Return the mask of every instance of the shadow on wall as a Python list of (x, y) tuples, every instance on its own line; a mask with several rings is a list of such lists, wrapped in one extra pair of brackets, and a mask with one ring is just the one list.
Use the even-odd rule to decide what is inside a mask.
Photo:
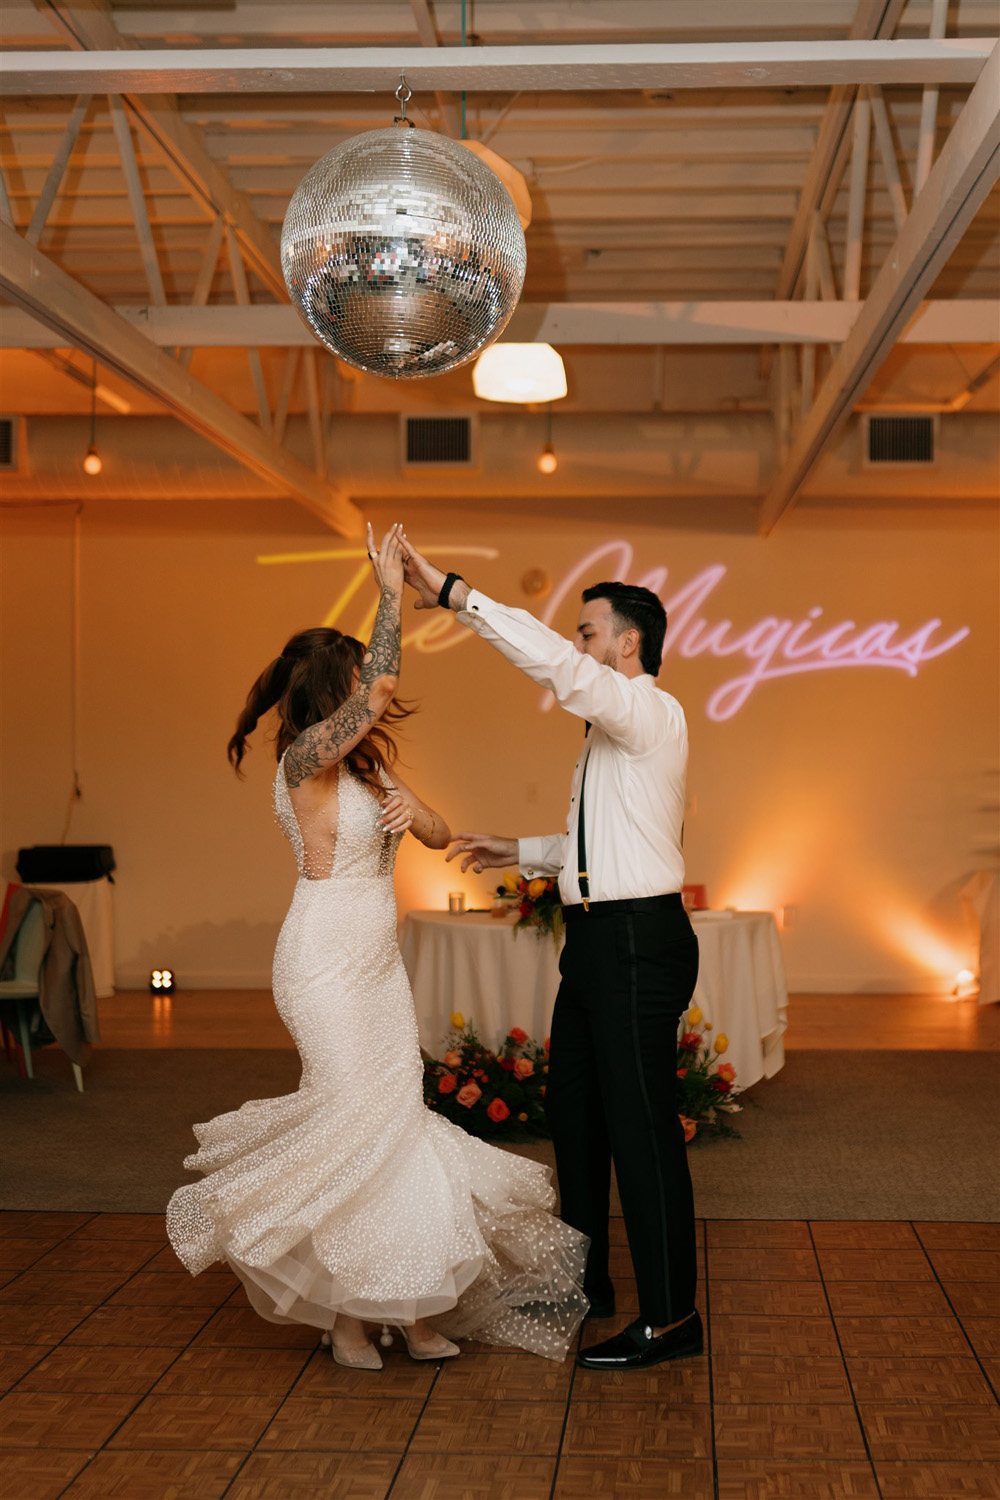
[(116, 968), (116, 986), (120, 989), (146, 988), (151, 968), (167, 966), (174, 970), (179, 989), (270, 989), (272, 960), (280, 926), (280, 922), (260, 922), (233, 921), (224, 923), (205, 922), (180, 928), (168, 927), (119, 959)]

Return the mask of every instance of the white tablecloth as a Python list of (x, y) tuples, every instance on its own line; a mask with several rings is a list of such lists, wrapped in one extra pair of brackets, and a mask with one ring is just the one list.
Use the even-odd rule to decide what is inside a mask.
[(114, 995), (114, 946), (113, 935), (112, 882), (106, 877), (92, 881), (65, 883), (49, 881), (37, 882), (42, 888), (62, 891), (75, 904), (79, 912), (90, 956), (96, 996), (99, 1000)]
[[(548, 1033), (559, 979), (557, 951), (551, 938), (524, 931), (515, 936), (511, 917), (501, 921), (486, 914), (451, 915), (440, 911), (411, 912), (401, 925), (400, 946), (413, 990), (421, 1043), (431, 1054), (440, 1055), (451, 1012), (459, 1011), (472, 1022), (487, 1045), (496, 1046), (512, 1027), (520, 1026), (540, 1042)], [(736, 1068), (739, 1085), (746, 1087), (777, 1072), (784, 1062), (783, 1034), (787, 1024), (787, 993), (776, 925), (772, 913), (694, 913), (693, 920), (702, 959), (694, 1000), (717, 1032), (725, 1032), (730, 1044), (727, 1058)]]

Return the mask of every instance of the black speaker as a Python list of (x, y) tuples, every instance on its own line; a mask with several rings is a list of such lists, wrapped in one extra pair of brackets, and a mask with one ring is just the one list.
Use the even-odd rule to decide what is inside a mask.
[(37, 845), (19, 849), (16, 865), (17, 872), (25, 885), (43, 885), (47, 882), (62, 884), (96, 880), (111, 875), (116, 866), (112, 847), (105, 845)]

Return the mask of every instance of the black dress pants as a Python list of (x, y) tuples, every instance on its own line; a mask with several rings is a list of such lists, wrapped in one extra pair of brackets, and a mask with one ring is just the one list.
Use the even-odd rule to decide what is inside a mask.
[(692, 996), (698, 969), (698, 944), (679, 895), (660, 897), (627, 911), (621, 903), (596, 904), (588, 914), (571, 908), (560, 965), (561, 980), (553, 1015), (545, 1112), (553, 1135), (563, 1220), (590, 1237), (585, 1288), (599, 1297), (609, 1281), (609, 1210), (611, 1163), (613, 1159), (638, 1290), (640, 1315), (656, 1327), (676, 1322), (694, 1310), (696, 1259), (693, 1197), (683, 1134), (676, 1107), (677, 1026)]

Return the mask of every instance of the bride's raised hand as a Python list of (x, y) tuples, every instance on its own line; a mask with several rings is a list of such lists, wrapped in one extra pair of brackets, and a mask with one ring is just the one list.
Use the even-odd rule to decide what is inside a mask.
[(376, 582), (380, 589), (389, 588), (397, 597), (402, 593), (406, 549), (400, 524), (396, 523), (385, 533), (377, 551), (375, 549), (374, 535), (370, 522), (367, 526), (367, 547)]

